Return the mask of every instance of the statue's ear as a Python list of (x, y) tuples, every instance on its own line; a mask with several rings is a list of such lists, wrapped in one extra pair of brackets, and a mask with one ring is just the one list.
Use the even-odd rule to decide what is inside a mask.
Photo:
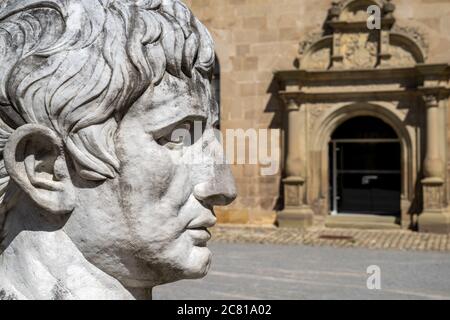
[(69, 172), (65, 158), (63, 143), (53, 130), (43, 126), (32, 124), (28, 124), (18, 128), (10, 137), (5, 147), (3, 155), (6, 169), (14, 182), (39, 206), (51, 213), (56, 214), (63, 214), (71, 212), (74, 208), (75, 204), (75, 198), (74, 187), (70, 178)]

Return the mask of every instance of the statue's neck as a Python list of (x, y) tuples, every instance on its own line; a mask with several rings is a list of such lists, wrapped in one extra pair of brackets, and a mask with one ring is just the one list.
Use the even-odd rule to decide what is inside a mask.
[(63, 230), (54, 231), (22, 231), (17, 234), (0, 256), (0, 298), (33, 299), (134, 299), (133, 295), (129, 292), (115, 279), (88, 262)]
[(139, 300), (151, 300), (152, 298), (152, 289), (154, 288), (127, 288), (128, 291), (133, 295), (134, 299)]

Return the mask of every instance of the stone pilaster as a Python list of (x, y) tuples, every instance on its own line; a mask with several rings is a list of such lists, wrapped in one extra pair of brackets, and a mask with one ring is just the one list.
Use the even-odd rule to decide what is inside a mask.
[[(333, 42), (331, 60), (331, 67), (334, 69), (343, 69), (343, 58), (341, 50), (341, 33), (333, 32)], [(342, 12), (339, 1), (333, 1), (332, 6), (329, 11), (329, 15), (331, 23), (339, 21), (339, 17)]]
[(287, 133), (287, 150), (285, 170), (287, 178), (283, 180), (284, 190), (284, 201), (285, 207), (283, 211), (278, 213), (277, 219), (279, 227), (285, 227), (304, 228), (312, 225), (313, 213), (312, 209), (306, 204), (306, 194), (305, 190), (306, 184), (302, 170), (300, 143), (301, 135), (301, 118), (299, 114), (300, 106), (294, 98), (287, 101), (285, 111), (287, 115), (288, 128)]
[(426, 139), (426, 155), (423, 166), (424, 178), (422, 181), (423, 193), (423, 211), (419, 218), (419, 231), (423, 232), (442, 233), (446, 233), (450, 232), (450, 220), (445, 211), (444, 182), (444, 163), (441, 157), (439, 149), (441, 140), (439, 136), (441, 124), (439, 117), (439, 101), (436, 95), (430, 94), (424, 96), (426, 111), (427, 124)]

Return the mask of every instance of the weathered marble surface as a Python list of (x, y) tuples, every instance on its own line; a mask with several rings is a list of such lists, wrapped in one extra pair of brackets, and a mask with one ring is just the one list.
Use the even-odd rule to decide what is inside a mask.
[[(213, 206), (230, 204), (237, 195), (229, 167), (221, 164), (221, 147), (212, 130), (218, 120), (218, 110), (210, 86), (214, 54), (213, 42), (208, 32), (183, 4), (177, 0), (0, 0), (0, 188), (1, 192), (0, 217), (0, 299), (119, 299), (150, 298), (152, 287), (182, 279), (203, 277), (208, 270), (212, 255), (206, 246), (210, 234), (205, 229), (215, 224)], [(196, 125), (200, 122), (201, 131), (193, 141), (186, 138)], [(187, 135), (180, 138), (179, 129)]]

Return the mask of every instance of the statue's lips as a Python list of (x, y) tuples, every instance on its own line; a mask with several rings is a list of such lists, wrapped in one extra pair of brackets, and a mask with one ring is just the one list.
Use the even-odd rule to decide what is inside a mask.
[(189, 234), (194, 241), (194, 245), (201, 246), (206, 246), (206, 244), (211, 238), (211, 233), (205, 228), (199, 228), (195, 229), (187, 229), (188, 234)]
[(217, 220), (213, 214), (210, 211), (207, 215), (203, 215), (198, 218), (193, 220), (186, 228), (186, 232), (191, 236), (194, 241), (194, 244), (200, 246), (206, 246), (207, 241), (211, 239), (211, 234), (207, 228), (213, 227), (216, 223)]

